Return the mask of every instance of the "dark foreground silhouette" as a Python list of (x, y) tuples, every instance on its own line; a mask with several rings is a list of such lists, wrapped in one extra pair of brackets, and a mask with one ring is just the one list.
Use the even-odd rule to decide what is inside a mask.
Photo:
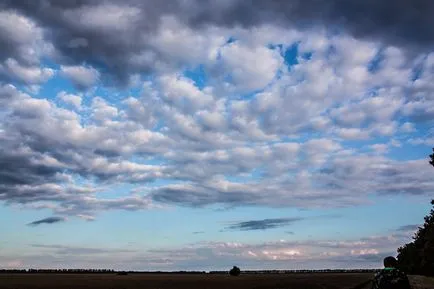
[[(41, 273), (27, 274), (0, 274), (0, 289), (116, 289), (206, 289), (247, 289), (251, 288), (260, 289), (371, 289), (373, 273), (303, 273), (281, 274), (242, 274), (236, 278), (227, 274), (172, 274), (166, 273), (154, 274), (150, 273), (146, 274), (139, 273), (120, 276), (115, 273), (109, 274), (45, 274)], [(419, 276), (409, 276), (413, 289), (434, 289), (434, 278)]]
[(407, 275), (402, 271), (398, 269), (398, 262), (393, 256), (389, 256), (384, 259), (384, 269), (378, 272), (375, 276), (372, 283), (372, 289), (411, 289), (410, 283)]
[(179, 288), (184, 289), (232, 289), (230, 288), (243, 289), (253, 288), (260, 289), (282, 289), (284, 288), (301, 289), (368, 289), (373, 273), (313, 273), (279, 274), (249, 274), (243, 273), (235, 278), (227, 274), (141, 274), (139, 273), (120, 276), (115, 273), (109, 274), (49, 274), (35, 273), (33, 274), (0, 274), (0, 289), (7, 289), (82, 289), (86, 288), (105, 289), (175, 289)]

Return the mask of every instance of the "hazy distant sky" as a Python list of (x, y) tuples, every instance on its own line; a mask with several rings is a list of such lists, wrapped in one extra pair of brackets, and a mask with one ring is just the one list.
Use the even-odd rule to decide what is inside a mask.
[(384, 255), (396, 255), (396, 249), (409, 240), (430, 209), (429, 201), (434, 195), (434, 170), (427, 162), (434, 142), (434, 2), (429, 0), (407, 1), (385, 0), (209, 1), (190, 0), (146, 1), (135, 0), (121, 1), (34, 1), (0, 0), (0, 268), (55, 267), (82, 267), (145, 270), (194, 270), (227, 269), (234, 265), (244, 268), (378, 268)]

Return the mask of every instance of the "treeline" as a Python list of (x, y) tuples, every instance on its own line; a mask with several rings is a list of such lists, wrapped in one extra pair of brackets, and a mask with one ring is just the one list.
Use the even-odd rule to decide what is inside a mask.
[(0, 273), (25, 273), (29, 274), (36, 273), (49, 273), (66, 274), (70, 273), (73, 274), (77, 274), (81, 273), (86, 274), (97, 274), (114, 273), (115, 271), (116, 270), (108, 269), (0, 269)]
[[(298, 270), (244, 270), (240, 273), (245, 274), (280, 274), (301, 273), (373, 273), (378, 271), (380, 269), (322, 269), (316, 270), (300, 269)], [(228, 274), (228, 271), (210, 271), (209, 274)]]
[[(42, 274), (51, 274), (49, 273), (58, 274), (100, 274), (117, 273), (118, 275), (139, 274), (228, 274), (228, 271), (212, 271), (208, 272), (204, 271), (118, 271), (110, 269), (0, 269), (0, 273), (7, 273), (11, 274), (12, 273), (29, 274), (33, 274), (37, 273)], [(246, 270), (242, 271), (242, 274), (279, 274), (302, 273), (367, 273), (376, 272), (378, 269), (324, 269), (322, 270)]]
[(403, 246), (398, 249), (398, 258), (397, 258), (400, 269), (401, 269), (409, 274), (414, 274), (430, 276), (434, 276), (434, 200), (432, 200), (433, 209), (431, 209), (430, 215), (426, 216), (424, 225), (420, 227), (413, 238), (413, 241)]
[[(423, 226), (419, 228), (415, 235), (413, 237), (413, 241), (399, 248), (398, 249), (398, 263), (401, 269), (410, 274), (416, 274), (430, 276), (434, 276), (434, 199), (430, 202), (433, 207), (430, 212), (430, 214), (425, 217)], [(430, 155), (429, 163), (434, 167), (434, 153)]]
[(206, 274), (206, 271), (169, 271), (171, 272), (165, 271), (118, 271), (111, 269), (0, 269), (0, 273), (17, 273), (28, 274), (41, 273), (46, 274), (50, 273), (59, 274), (99, 274), (116, 273), (120, 275), (135, 274)]
[(139, 274), (205, 274), (208, 272), (204, 271), (120, 271), (116, 273)]

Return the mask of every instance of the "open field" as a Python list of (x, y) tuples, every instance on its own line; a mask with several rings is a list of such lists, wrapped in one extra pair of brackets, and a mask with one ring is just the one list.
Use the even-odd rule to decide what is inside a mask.
[(311, 274), (276, 274), (242, 275), (238, 277), (233, 277), (225, 275), (200, 274), (196, 275), (156, 274), (132, 274), (125, 276), (118, 276), (114, 274), (0, 274), (0, 288), (3, 289), (70, 289), (98, 288), (105, 289), (174, 289), (178, 288), (219, 289), (227, 289), (231, 288), (242, 289), (252, 288), (261, 289), (288, 289), (292, 288), (309, 289), (347, 289), (351, 288), (364, 289), (369, 287), (363, 287), (357, 286), (373, 277), (371, 273), (313, 273)]
[(434, 278), (432, 278), (421, 276), (410, 276), (409, 278), (412, 285), (413, 289), (433, 289), (434, 287)]

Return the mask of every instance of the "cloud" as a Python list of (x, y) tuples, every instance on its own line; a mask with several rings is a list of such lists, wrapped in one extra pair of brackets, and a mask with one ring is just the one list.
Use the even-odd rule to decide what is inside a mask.
[[(361, 37), (375, 38), (392, 43), (404, 45), (403, 41), (424, 46), (433, 41), (434, 37), (431, 33), (427, 31), (425, 25), (431, 21), (426, 10), (432, 9), (432, 4), (428, 1), (420, 1), (417, 6), (411, 5), (405, 1), (395, 2), (386, 1), (381, 3), (374, 1), (334, 1), (320, 2), (312, 0), (287, 3), (276, 2), (258, 3), (248, 5), (241, 1), (229, 4), (216, 4), (206, 9), (201, 13), (192, 16), (192, 23), (216, 23), (220, 25), (231, 25), (240, 24), (246, 26), (252, 26), (262, 22), (274, 22), (296, 25), (300, 23), (335, 25), (341, 24), (346, 30), (355, 35)], [(392, 31), (400, 31), (395, 36), (387, 35)], [(415, 29), (421, 29), (419, 33), (411, 34)], [(245, 13), (235, 13), (241, 10)], [(392, 9), (390, 8), (393, 3), (395, 4)]]
[(434, 146), (434, 137), (429, 137), (427, 138), (412, 138), (408, 139), (408, 142), (411, 144), (415, 145), (419, 145)]
[[(113, 76), (121, 82), (126, 82), (131, 73), (152, 71), (191, 61), (194, 55), (198, 55), (200, 60), (205, 60), (210, 54), (206, 51), (212, 51), (216, 54), (216, 49), (203, 46), (210, 42), (221, 43), (221, 39), (206, 41), (207, 37), (197, 36), (204, 30), (214, 35), (216, 30), (232, 29), (239, 27), (250, 29), (267, 25), (271, 26), (307, 30), (321, 29), (325, 27), (337, 27), (358, 39), (378, 41), (387, 46), (405, 47), (408, 51), (427, 51), (434, 43), (434, 35), (427, 27), (431, 27), (433, 23), (429, 13), (433, 8), (430, 0), (420, 0), (416, 6), (405, 1), (366, 1), (358, 0), (346, 1), (336, 0), (324, 2), (315, 0), (303, 1), (255, 3), (249, 6), (241, 0), (220, 3), (170, 0), (166, 5), (150, 5), (149, 1), (130, 0), (126, 2), (112, 0), (99, 3), (88, 1), (61, 4), (53, 1), (33, 1), (29, 3), (22, 1), (4, 1), (2, 7), (17, 27), (26, 27), (21, 23), (25, 21), (39, 23), (46, 32), (47, 41), (51, 43), (59, 58), (79, 65), (84, 61), (89, 61), (107, 68)], [(8, 45), (7, 55), (22, 43), (25, 35), (31, 35), (31, 30), (22, 28), (12, 45)], [(234, 70), (234, 77), (241, 81), (245, 75)], [(274, 67), (274, 60), (266, 62), (267, 66)], [(172, 50), (173, 42), (179, 48), (179, 52)], [(189, 44), (183, 40), (188, 38), (195, 39)], [(5, 21), (6, 32), (10, 30), (9, 23)], [(4, 33), (3, 39), (9, 39), (10, 34)], [(261, 86), (267, 78), (263, 78), (257, 85)], [(249, 87), (253, 87), (254, 82), (249, 82)], [(196, 47), (206, 47), (202, 51)], [(7, 11), (18, 11), (13, 13)]]
[(233, 230), (249, 231), (254, 230), (264, 230), (277, 228), (286, 226), (299, 221), (303, 220), (303, 218), (277, 218), (273, 219), (269, 219), (255, 220), (245, 221), (233, 224), (227, 227), (226, 229)]
[(403, 225), (396, 229), (396, 231), (400, 232), (404, 232), (415, 231), (419, 228), (419, 225)]
[(57, 96), (59, 98), (65, 103), (70, 105), (77, 109), (80, 109), (81, 107), (82, 100), (82, 96), (80, 95), (69, 94), (64, 91), (62, 91), (58, 93)]
[(42, 84), (49, 80), (54, 74), (54, 70), (49, 68), (42, 68), (38, 66), (23, 66), (14, 59), (10, 58), (3, 63), (5, 64), (0, 64), (0, 73), (3, 77), (8, 78), (12, 80), (17, 80), (28, 85)]
[(386, 256), (396, 256), (396, 249), (411, 239), (410, 233), (403, 234), (395, 232), (390, 234), (369, 236), (337, 240), (330, 239), (308, 240), (290, 240), (278, 240), (254, 243), (227, 241), (202, 241), (164, 248), (146, 249), (135, 249), (120, 247), (100, 248), (96, 246), (81, 246), (50, 244), (29, 244), (30, 249), (18, 257), (12, 252), (7, 253), (2, 260), (5, 263), (19, 260), (22, 268), (47, 267), (62, 267), (66, 264), (70, 267), (92, 268), (99, 267), (103, 263), (105, 267), (120, 270), (226, 270), (235, 264), (243, 264), (243, 269), (290, 269), (309, 268), (313, 269), (332, 268), (377, 268), (382, 265), (382, 259)]
[(90, 88), (94, 86), (100, 78), (100, 74), (97, 70), (92, 67), (80, 66), (61, 66), (61, 75), (65, 77), (71, 81), (75, 87), (81, 90), (85, 90)]
[(55, 254), (63, 256), (66, 255), (82, 255), (89, 256), (89, 255), (93, 256), (103, 254), (108, 254), (129, 253), (133, 253), (138, 251), (124, 249), (112, 248), (113, 249), (105, 248), (79, 247), (74, 246), (58, 245), (33, 244), (32, 244), (30, 246), (34, 248), (45, 249), (52, 251)]
[(178, 248), (151, 250), (147, 251), (148, 256), (154, 258), (158, 256), (167, 261), (166, 268), (206, 268), (220, 268), (224, 269), (232, 264), (244, 264), (243, 267), (247, 269), (264, 268), (276, 269), (317, 268), (342, 268), (343, 263), (348, 268), (378, 268), (384, 256), (396, 255), (395, 249), (407, 241), (411, 237), (393, 234), (387, 237), (383, 235), (337, 241), (331, 240), (308, 240), (302, 241), (282, 240), (256, 243), (252, 244), (235, 242), (199, 242)]
[(16, 11), (7, 9), (0, 9), (0, 44), (3, 48), (0, 54), (0, 63), (6, 61), (17, 70), (20, 65), (28, 66), (37, 64), (39, 61), (39, 57), (44, 50), (43, 48), (46, 44), (43, 38), (43, 30), (32, 17), (28, 17)]
[(37, 226), (43, 224), (52, 224), (62, 222), (64, 222), (66, 219), (62, 217), (48, 217), (43, 219), (35, 221), (34, 221), (28, 224), (30, 226)]
[[(25, 94), (22, 85), (10, 80), (0, 86), (0, 164), (0, 199), (5, 203), (53, 210), (54, 214), (72, 215), (85, 219), (94, 218), (99, 211), (119, 209), (144, 210), (163, 205), (202, 207), (217, 205), (225, 207), (252, 206), (312, 208), (355, 206), (368, 203), (371, 195), (402, 194), (425, 197), (434, 187), (426, 161), (397, 159), (395, 153), (404, 152), (405, 148), (383, 140), (384, 136), (404, 143), (424, 143), (419, 134), (429, 123), (433, 58), (430, 53), (409, 58), (404, 48), (342, 33), (331, 34), (325, 29), (315, 28), (304, 30), (296, 26), (281, 26), (273, 20), (236, 27), (224, 25), (211, 15), (210, 22), (196, 22), (195, 17), (212, 6), (221, 15), (243, 4), (203, 4), (203, 11), (190, 10), (190, 14), (173, 13), (168, 17), (165, 9), (183, 9), (184, 1), (168, 8), (153, 6), (156, 13), (146, 18), (142, 3), (132, 1), (125, 4), (112, 1), (101, 3), (80, 2), (67, 4), (46, 1), (42, 10), (37, 9), (41, 3), (6, 2), (2, 5), (14, 5), (14, 12), (5, 10), (11, 19), (25, 24), (23, 34), (43, 32), (35, 43), (16, 39), (35, 49), (34, 63), (12, 54), (2, 60), (15, 59), (17, 67), (45, 69), (45, 58), (60, 66), (60, 71), (40, 93)], [(55, 99), (51, 94), (51, 86), (60, 77), (69, 77), (79, 89), (86, 90), (86, 96), (54, 86)], [(124, 185), (132, 189), (127, 196), (107, 200), (102, 194)], [(146, 81), (130, 90), (121, 90), (116, 80), (130, 80), (132, 76)], [(116, 27), (107, 23), (105, 19), (118, 19)], [(260, 4), (274, 13), (273, 4)], [(53, 49), (44, 50), (39, 45), (51, 44)], [(3, 23), (9, 36), (10, 27)], [(172, 43), (179, 43), (179, 52)]]
[(238, 91), (252, 91), (264, 88), (269, 83), (274, 79), (279, 68), (283, 63), (284, 60), (278, 51), (269, 49), (263, 46), (255, 47), (247, 47), (237, 42), (234, 42), (222, 47), (220, 51), (221, 63), (223, 67), (225, 77), (229, 76), (232, 80), (231, 82)]

